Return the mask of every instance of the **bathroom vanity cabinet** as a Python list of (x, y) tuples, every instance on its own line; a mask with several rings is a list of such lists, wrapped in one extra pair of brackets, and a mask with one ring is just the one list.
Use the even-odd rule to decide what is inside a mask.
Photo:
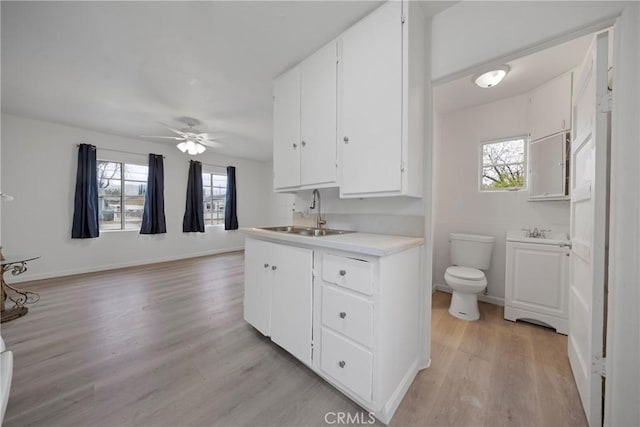
[(568, 331), (568, 279), (570, 250), (559, 241), (539, 238), (541, 239), (528, 239), (532, 242), (507, 241), (506, 250), (505, 302), (504, 318), (513, 321), (520, 319), (543, 323), (555, 329), (559, 333), (567, 335)]
[(245, 320), (304, 363), (339, 390), (367, 410), (373, 412), (380, 421), (388, 423), (419, 370), (427, 366), (422, 354), (422, 343), (425, 338), (424, 312), (427, 296), (420, 286), (420, 263), (423, 239), (358, 233), (320, 238), (283, 235), (251, 228), (247, 233), (245, 256)]

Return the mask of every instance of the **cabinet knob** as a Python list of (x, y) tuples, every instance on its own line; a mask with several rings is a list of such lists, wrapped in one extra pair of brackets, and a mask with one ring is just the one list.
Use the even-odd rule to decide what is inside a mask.
[(339, 361), (338, 364), (340, 368), (344, 368), (346, 364), (346, 362), (344, 361)]
[(269, 266), (268, 262), (267, 264), (266, 262), (264, 265), (264, 268), (268, 268)]
[(340, 276), (345, 276), (346, 274), (346, 270), (340, 270), (339, 273)]
[(301, 142), (301, 143), (303, 147), (306, 146), (306, 142), (304, 141)]
[(277, 265), (276, 267), (275, 265), (270, 268), (274, 271), (277, 269)]
[(349, 140), (348, 136), (345, 136), (343, 139), (344, 142), (347, 143), (349, 142)]
[(294, 143), (292, 144), (294, 149), (296, 149), (298, 145), (297, 143)]
[(346, 318), (346, 312), (340, 312), (339, 315), (339, 317), (343, 319)]

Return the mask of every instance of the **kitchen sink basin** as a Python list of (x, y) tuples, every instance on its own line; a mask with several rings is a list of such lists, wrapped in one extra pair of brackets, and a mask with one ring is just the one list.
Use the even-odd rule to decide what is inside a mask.
[(353, 233), (354, 231), (317, 228), (298, 227), (292, 226), (278, 226), (276, 227), (266, 227), (260, 228), (263, 230), (279, 232), (291, 234), (295, 234), (304, 236), (317, 237), (333, 235), (338, 235), (342, 234)]

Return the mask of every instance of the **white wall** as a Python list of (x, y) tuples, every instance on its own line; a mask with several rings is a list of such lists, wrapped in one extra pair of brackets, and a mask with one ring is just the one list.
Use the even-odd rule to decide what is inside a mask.
[[(205, 233), (182, 233), (182, 222), (185, 205), (187, 174), (189, 157), (181, 153), (172, 145), (128, 139), (112, 135), (9, 115), (2, 115), (2, 153), (1, 157), (3, 190), (15, 197), (15, 201), (4, 203), (1, 227), (5, 254), (31, 254), (41, 256), (39, 260), (30, 263), (28, 272), (20, 276), (19, 280), (28, 280), (201, 255), (240, 249), (244, 246), (243, 234), (238, 231), (224, 231), (223, 227), (208, 227)], [(81, 142), (97, 145), (99, 158), (102, 147), (145, 154), (139, 157), (144, 163), (149, 152), (165, 155), (165, 208), (168, 233), (160, 235), (141, 235), (136, 231), (101, 232), (100, 237), (95, 239), (70, 239), (77, 158), (77, 146)], [(271, 182), (271, 168), (267, 163), (217, 156), (211, 149), (197, 158), (204, 163), (236, 166), (239, 227), (271, 225), (270, 201), (271, 193), (264, 183)]]
[(528, 192), (478, 192), (480, 143), (484, 141), (527, 134), (526, 120), (527, 94), (484, 105), (452, 112), (442, 115), (438, 124), (438, 136), (434, 143), (435, 152), (434, 217), (434, 255), (433, 284), (444, 285), (444, 272), (450, 264), (448, 232), (465, 232), (489, 235), (496, 237), (491, 266), (487, 273), (489, 295), (500, 300), (504, 298), (505, 238), (507, 230), (545, 226), (545, 228), (567, 229), (569, 221), (569, 202), (527, 202)]
[(528, 1), (462, 1), (434, 16), (432, 38), (432, 79), (437, 80), (508, 55), (520, 50), (534, 47), (570, 34), (586, 26), (620, 14), (623, 7), (631, 2), (597, 1), (556, 1), (552, 2)]

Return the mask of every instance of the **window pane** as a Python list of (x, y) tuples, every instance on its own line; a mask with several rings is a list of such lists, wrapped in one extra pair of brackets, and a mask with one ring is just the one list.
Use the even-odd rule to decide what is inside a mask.
[(140, 228), (141, 224), (144, 205), (144, 197), (125, 197), (125, 208), (124, 212), (125, 220), (125, 229), (134, 228)]
[(514, 163), (520, 163), (524, 162), (524, 155), (525, 143), (524, 139), (516, 139), (514, 140), (503, 141), (492, 143), (487, 143), (483, 145), (483, 165), (490, 165)]
[(101, 196), (99, 199), (99, 228), (103, 230), (117, 229), (121, 229), (120, 216), (120, 197), (106, 196)]
[(213, 182), (213, 186), (222, 187), (226, 188), (226, 185), (227, 179), (226, 175), (212, 175)]
[(226, 192), (226, 188), (222, 187), (213, 187), (213, 195), (216, 196), (224, 196)]
[(522, 188), (524, 185), (524, 173), (525, 169), (524, 164), (520, 163), (521, 164), (503, 165), (499, 165), (483, 168), (481, 188), (485, 190), (513, 188)]
[(124, 179), (129, 180), (140, 181), (147, 182), (148, 172), (148, 166), (139, 165), (125, 164), (124, 167), (125, 174)]
[(125, 197), (141, 197), (143, 201), (145, 195), (147, 187), (147, 182), (131, 181), (126, 180), (125, 183)]
[(97, 178), (99, 193), (102, 196), (119, 196), (121, 193), (121, 174), (120, 163), (108, 162), (98, 162), (97, 167)]
[(211, 198), (212, 194), (212, 188), (210, 187), (205, 187), (207, 186), (203, 187), (203, 200), (207, 200)]
[(202, 173), (202, 178), (203, 186), (211, 186), (211, 174), (207, 173)]

